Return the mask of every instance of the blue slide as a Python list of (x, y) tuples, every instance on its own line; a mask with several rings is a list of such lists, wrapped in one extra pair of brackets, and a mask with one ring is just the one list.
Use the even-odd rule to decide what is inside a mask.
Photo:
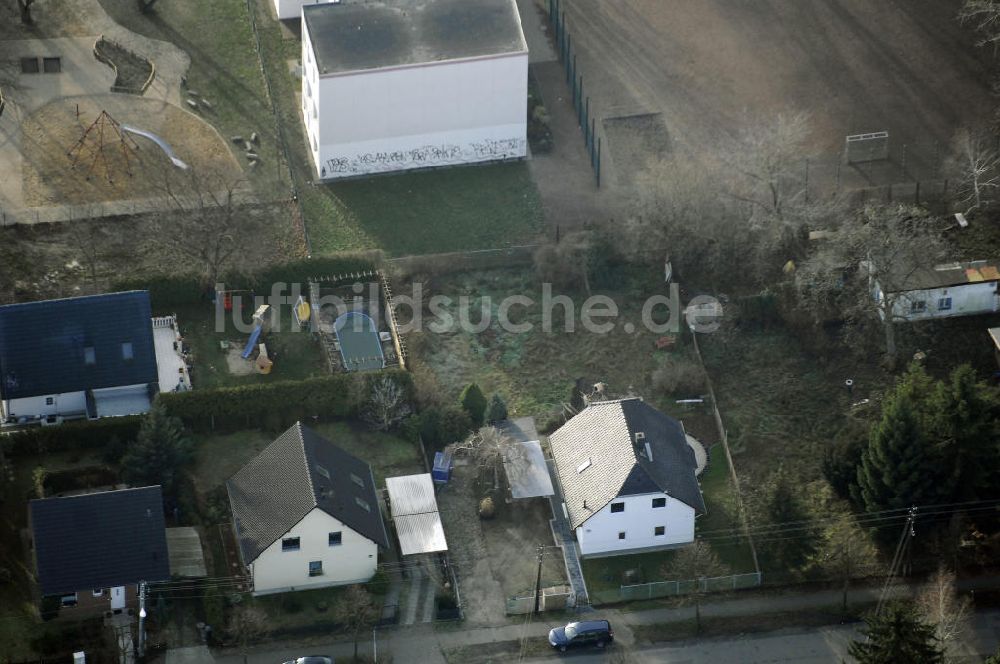
[(262, 326), (257, 326), (253, 331), (241, 356), (244, 359), (249, 359), (253, 352), (253, 351), (257, 344), (262, 332)]

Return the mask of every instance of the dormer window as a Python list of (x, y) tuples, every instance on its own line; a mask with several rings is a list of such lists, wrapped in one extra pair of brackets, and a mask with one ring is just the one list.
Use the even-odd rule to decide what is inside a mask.
[(371, 507), (366, 501), (359, 497), (355, 497), (355, 501), (357, 505), (366, 511), (371, 512)]
[(129, 361), (134, 359), (133, 343), (129, 342), (125, 342), (121, 344), (122, 360)]
[(359, 487), (364, 488), (365, 486), (363, 479), (356, 475), (352, 473), (350, 476), (351, 480)]
[(84, 348), (84, 362), (86, 366), (92, 366), (96, 364), (96, 352), (94, 346), (88, 346)]

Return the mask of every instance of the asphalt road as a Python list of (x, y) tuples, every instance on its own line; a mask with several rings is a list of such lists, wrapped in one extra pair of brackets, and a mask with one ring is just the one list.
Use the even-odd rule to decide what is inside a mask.
[[(857, 636), (861, 623), (804, 630), (784, 630), (762, 634), (745, 635), (704, 640), (678, 642), (670, 645), (632, 651), (633, 659), (628, 660), (628, 664), (715, 664), (721, 662), (730, 662), (744, 664), (759, 664), (779, 662), (794, 664), (812, 664), (847, 661), (848, 646)], [(962, 654), (983, 656), (995, 652), (1000, 644), (1000, 611), (979, 612), (973, 620), (969, 636), (963, 646)], [(601, 664), (613, 661), (614, 652), (575, 654), (565, 659), (572, 664)], [(552, 662), (552, 657), (525, 660), (525, 664), (540, 664)]]

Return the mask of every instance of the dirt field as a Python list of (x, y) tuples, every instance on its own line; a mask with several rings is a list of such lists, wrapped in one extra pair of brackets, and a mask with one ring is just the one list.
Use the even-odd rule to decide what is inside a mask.
[(565, 583), (564, 563), (558, 550), (551, 547), (553, 540), (548, 523), (547, 505), (543, 502), (529, 501), (501, 506), (495, 519), (488, 521), (481, 520), (477, 513), (478, 490), (476, 486), (474, 469), (469, 466), (455, 466), (451, 480), (438, 495), (438, 502), (449, 546), (449, 555), (457, 570), (461, 597), (466, 619), (470, 624), (496, 624), (504, 620), (506, 597), (531, 593), (534, 586), (537, 569), (536, 549), (539, 544), (549, 546), (543, 561), (542, 580), (543, 587)]
[[(237, 181), (241, 176), (241, 169), (222, 138), (212, 127), (197, 117), (165, 102), (128, 95), (109, 95), (62, 99), (49, 103), (25, 119), (22, 128), (24, 139), (23, 191), (26, 204), (30, 206), (80, 204), (108, 201), (159, 197), (164, 195), (165, 176), (174, 170), (165, 154), (148, 139), (121, 134), (105, 121), (102, 140), (100, 126), (89, 133), (81, 146), (76, 147), (86, 130), (104, 110), (119, 124), (130, 125), (158, 134), (194, 172), (219, 182), (220, 186)], [(102, 144), (104, 158), (99, 158)]]
[[(989, 51), (974, 46), (977, 37), (954, 20), (959, 1), (922, 0), (875, 2), (868, 0), (700, 0), (630, 0), (621, 3), (598, 0), (562, 0), (574, 48), (579, 54), (578, 66), (600, 120), (661, 112), (666, 131), (677, 147), (697, 151), (756, 117), (767, 117), (792, 109), (811, 113), (817, 149), (836, 163), (846, 134), (889, 130), (896, 161), (904, 143), (908, 144), (907, 171), (916, 178), (933, 177), (941, 151), (959, 126), (982, 123), (993, 106), (989, 91)], [(629, 168), (628, 159), (612, 150), (615, 167)], [(639, 148), (630, 158), (643, 163), (650, 154)], [(890, 168), (882, 177), (899, 179), (899, 169)]]

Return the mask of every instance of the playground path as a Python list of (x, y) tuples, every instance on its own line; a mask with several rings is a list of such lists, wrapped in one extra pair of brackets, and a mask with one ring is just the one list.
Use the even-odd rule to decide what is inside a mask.
[(54, 100), (70, 97), (107, 94), (114, 80), (113, 70), (93, 57), (93, 45), (101, 34), (151, 61), (155, 67), (155, 78), (143, 97), (158, 100), (182, 107), (180, 83), (190, 65), (190, 57), (174, 44), (149, 38), (130, 31), (112, 20), (97, 0), (72, 0), (67, 8), (78, 25), (85, 25), (92, 34), (85, 36), (6, 41), (0, 44), (0, 56), (14, 58), (24, 55), (57, 56), (62, 59), (62, 73), (55, 75), (37, 74), (19, 75), (12, 90), (5, 91), (7, 106), (0, 119), (0, 163), (3, 173), (0, 179), (0, 224), (40, 216), (38, 210), (26, 210), (22, 187), (22, 166), (24, 162), (23, 137), (20, 124), (31, 113)]

